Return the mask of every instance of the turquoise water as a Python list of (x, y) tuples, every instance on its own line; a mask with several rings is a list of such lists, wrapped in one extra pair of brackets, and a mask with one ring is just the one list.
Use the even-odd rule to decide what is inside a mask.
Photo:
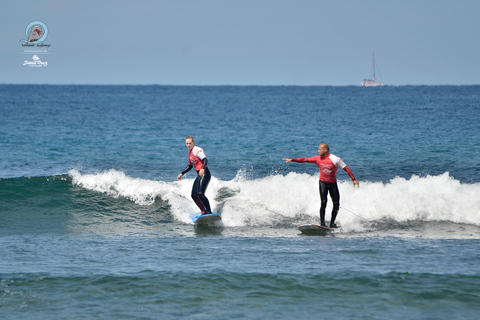
[[(477, 319), (480, 312), (480, 150), (480, 86), (469, 86), (356, 88), (350, 87), (213, 87), (127, 86), (0, 86), (0, 318), (13, 319), (104, 319), (215, 318), (280, 319), (330, 317), (345, 319)], [(308, 164), (285, 164), (280, 158), (315, 155), (319, 142), (329, 142), (332, 152), (343, 159), (361, 183), (355, 190), (345, 172), (338, 171), (341, 206), (338, 218), (342, 229), (325, 237), (300, 235), (295, 226), (304, 223), (318, 223), (318, 168)], [(182, 139), (192, 134), (208, 156), (212, 179), (207, 193), (214, 211), (222, 216), (225, 229), (194, 229), (190, 217), (198, 210), (189, 196), (194, 177), (191, 172), (179, 183), (175, 178), (187, 163), (187, 150)]]

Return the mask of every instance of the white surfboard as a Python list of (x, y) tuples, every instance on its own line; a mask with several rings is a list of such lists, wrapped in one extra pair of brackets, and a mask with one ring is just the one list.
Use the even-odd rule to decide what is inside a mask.
[(319, 225), (309, 224), (304, 224), (297, 227), (303, 234), (314, 235), (325, 235), (334, 232), (337, 228), (324, 227)]
[(214, 213), (210, 214), (201, 214), (200, 212), (195, 214), (192, 218), (192, 220), (195, 226), (210, 227), (223, 227), (223, 223), (221, 218), (220, 215)]

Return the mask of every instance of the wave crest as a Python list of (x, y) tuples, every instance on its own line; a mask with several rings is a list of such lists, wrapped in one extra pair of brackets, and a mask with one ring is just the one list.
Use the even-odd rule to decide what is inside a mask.
[[(414, 220), (427, 221), (444, 221), (480, 225), (480, 184), (462, 184), (447, 173), (437, 176), (413, 176), (409, 179), (394, 178), (389, 183), (361, 181), (360, 188), (354, 188), (351, 181), (338, 181), (341, 197), (341, 208), (338, 219), (342, 222), (342, 230), (351, 231), (364, 229), (366, 221), (372, 222), (386, 220), (405, 222)], [(319, 215), (318, 175), (291, 173), (285, 175), (275, 175), (249, 180), (243, 171), (230, 181), (223, 181), (212, 177), (207, 193), (214, 211), (220, 213), (226, 226), (242, 226), (314, 223), (318, 223)], [(124, 197), (140, 205), (153, 205), (158, 197), (169, 203), (171, 212), (174, 218), (186, 223), (191, 223), (190, 217), (198, 210), (190, 197), (193, 179), (185, 179), (171, 182), (157, 181), (129, 177), (122, 172), (113, 169), (102, 173), (92, 174), (82, 174), (76, 170), (69, 171), (73, 184), (93, 191), (105, 193), (113, 197)], [(329, 219), (332, 206), (330, 200), (327, 209), (327, 220)]]

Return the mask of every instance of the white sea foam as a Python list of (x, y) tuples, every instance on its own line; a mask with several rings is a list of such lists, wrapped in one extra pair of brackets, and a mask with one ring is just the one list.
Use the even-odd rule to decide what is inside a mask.
[[(342, 225), (342, 231), (358, 231), (364, 228), (366, 221), (375, 222), (385, 220), (400, 222), (415, 221), (444, 221), (480, 225), (480, 184), (462, 184), (446, 173), (438, 176), (413, 176), (409, 179), (396, 178), (387, 183), (360, 181), (360, 188), (354, 188), (351, 181), (340, 181), (341, 207), (338, 219)], [(318, 175), (291, 173), (287, 175), (273, 175), (263, 178), (250, 180), (245, 177), (245, 171), (240, 171), (232, 181), (223, 181), (212, 177), (207, 193), (213, 211), (220, 213), (226, 226), (274, 225), (286, 220), (290, 223), (319, 223)], [(140, 205), (152, 205), (158, 197), (169, 203), (174, 218), (185, 223), (192, 223), (190, 218), (198, 209), (190, 197), (193, 178), (170, 182), (146, 180), (127, 176), (122, 172), (113, 170), (95, 174), (82, 174), (76, 170), (69, 171), (73, 184), (93, 191), (105, 193), (113, 197), (124, 197)], [(328, 222), (332, 205), (329, 198), (326, 217)]]

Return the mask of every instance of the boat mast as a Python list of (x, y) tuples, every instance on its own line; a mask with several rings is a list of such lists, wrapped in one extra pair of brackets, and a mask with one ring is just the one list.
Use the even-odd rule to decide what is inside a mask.
[(364, 79), (361, 84), (364, 87), (370, 87), (383, 86), (384, 84), (383, 82), (377, 81), (376, 76), (376, 72), (375, 59), (374, 50), (372, 50), (373, 68), (373, 78), (371, 79)]

